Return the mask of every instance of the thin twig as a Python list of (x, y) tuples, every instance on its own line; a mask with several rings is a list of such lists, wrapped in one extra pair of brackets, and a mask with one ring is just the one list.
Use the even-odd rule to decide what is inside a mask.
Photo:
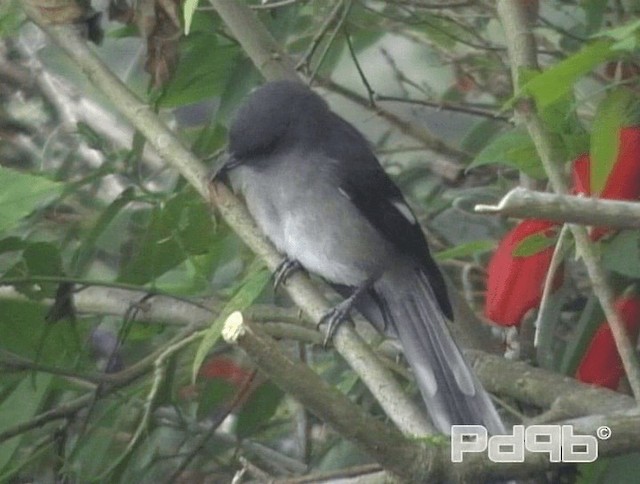
[[(95, 397), (94, 391), (70, 401), (62, 403), (58, 406), (35, 417), (26, 422), (21, 423), (9, 428), (0, 433), (0, 443), (10, 438), (40, 427), (49, 422), (70, 417), (74, 415), (80, 410), (92, 404)], [(130, 384), (150, 371), (156, 359), (164, 350), (165, 345), (151, 354), (146, 356), (135, 364), (118, 373), (104, 375), (105, 380), (110, 380), (109, 386), (103, 389), (101, 393), (102, 398), (115, 391)], [(172, 339), (167, 345), (171, 345), (191, 336), (195, 332), (195, 327), (188, 327), (183, 331)]]
[(164, 380), (167, 362), (168, 359), (186, 346), (199, 339), (204, 335), (205, 330), (200, 330), (167, 345), (154, 360), (154, 373), (151, 387), (145, 399), (143, 410), (143, 414), (133, 435), (130, 439), (125, 449), (102, 473), (97, 479), (100, 480), (104, 479), (119, 466), (121, 462), (131, 454), (149, 423), (155, 400), (161, 385)]
[(413, 7), (423, 9), (448, 9), (461, 8), (471, 6), (477, 4), (477, 0), (473, 0), (457, 2), (440, 3), (436, 3), (428, 2), (421, 0), (383, 0), (387, 3)]
[[(554, 326), (548, 317), (550, 296), (557, 275), (564, 258), (567, 247), (569, 228), (567, 224), (564, 224), (559, 234), (544, 282), (542, 297), (540, 302), (537, 316), (534, 323), (535, 331), (533, 343), (534, 348), (538, 348), (538, 353), (544, 351), (549, 355), (551, 351), (549, 344)], [(542, 367), (549, 367), (548, 362), (542, 361)], [(539, 345), (540, 341), (544, 341), (545, 344)]]
[(468, 162), (470, 158), (469, 154), (447, 144), (424, 127), (403, 119), (397, 115), (377, 105), (372, 108), (368, 99), (351, 90), (328, 79), (318, 76), (317, 82), (329, 90), (337, 93), (363, 107), (372, 110), (379, 116), (397, 128), (404, 134), (423, 143), (426, 149), (433, 151), (438, 155), (428, 161), (427, 168), (448, 180), (454, 181), (459, 179), (464, 171), (464, 163)]
[(444, 111), (458, 112), (476, 116), (485, 117), (490, 119), (507, 123), (512, 123), (511, 118), (507, 116), (494, 112), (478, 109), (464, 105), (459, 105), (453, 104), (443, 101), (431, 101), (423, 99), (411, 99), (393, 96), (382, 95), (378, 94), (375, 99), (378, 101), (389, 101), (414, 104), (431, 107)]
[(294, 4), (299, 2), (302, 0), (279, 0), (281, 1), (267, 3), (263, 4), (254, 4), (250, 5), (250, 8), (256, 10), (267, 10), (274, 9)]
[(316, 50), (324, 37), (334, 23), (340, 12), (343, 6), (343, 0), (336, 0), (332, 9), (312, 39), (307, 49), (298, 62), (295, 67), (297, 71), (304, 66), (308, 65)]
[(367, 91), (370, 103), (372, 107), (375, 106), (375, 92), (371, 86), (358, 60), (349, 34), (345, 33), (346, 40), (349, 52), (352, 60), (355, 66), (361, 80)]
[(169, 477), (166, 482), (170, 484), (178, 481), (180, 476), (187, 468), (193, 460), (205, 447), (209, 441), (223, 422), (230, 414), (235, 409), (239, 406), (253, 388), (253, 383), (258, 371), (254, 369), (241, 383), (233, 398), (220, 409), (216, 412), (216, 417), (211, 423), (211, 427), (199, 438), (194, 447), (184, 459), (180, 463)]
[(352, 4), (352, 0), (340, 0), (339, 4), (342, 8), (342, 14), (326, 43), (325, 47), (309, 78), (309, 84), (312, 84), (336, 38), (347, 18), (351, 9)]

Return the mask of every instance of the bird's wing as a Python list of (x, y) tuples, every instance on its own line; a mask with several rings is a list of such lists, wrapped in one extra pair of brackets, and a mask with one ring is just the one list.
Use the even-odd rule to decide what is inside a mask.
[(399, 189), (383, 169), (366, 141), (358, 131), (345, 121), (337, 117), (334, 125), (339, 132), (330, 138), (341, 142), (325, 147), (329, 158), (335, 160), (331, 169), (336, 170), (340, 193), (351, 201), (368, 221), (378, 230), (381, 235), (402, 253), (407, 255), (421, 264), (421, 269), (428, 276), (441, 309), (448, 318), (452, 320), (452, 311), (443, 277), (432, 257), (420, 226), (414, 213), (406, 202)]

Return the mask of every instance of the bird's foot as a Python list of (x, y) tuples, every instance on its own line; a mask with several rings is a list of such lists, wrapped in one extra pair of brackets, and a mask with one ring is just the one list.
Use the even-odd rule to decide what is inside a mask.
[(327, 324), (327, 331), (323, 343), (323, 348), (326, 349), (330, 341), (340, 325), (347, 321), (351, 322), (350, 313), (354, 303), (355, 298), (351, 296), (335, 306), (324, 314), (317, 326), (318, 330), (322, 324)]
[(302, 266), (296, 259), (291, 259), (287, 257), (277, 266), (273, 274), (273, 282), (274, 292), (277, 291), (280, 286), (285, 283), (288, 278), (293, 273), (304, 268)]
[(332, 338), (339, 326), (347, 320), (352, 322), (350, 315), (351, 310), (362, 295), (371, 288), (374, 278), (370, 278), (356, 288), (350, 296), (327, 312), (320, 320), (317, 326), (327, 323), (328, 325), (327, 332), (324, 339), (323, 346), (326, 350), (328, 343)]

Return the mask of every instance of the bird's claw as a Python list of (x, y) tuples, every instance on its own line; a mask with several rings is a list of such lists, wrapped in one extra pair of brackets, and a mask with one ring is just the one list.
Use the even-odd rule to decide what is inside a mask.
[(296, 271), (301, 270), (302, 266), (297, 260), (293, 259), (285, 258), (276, 268), (273, 274), (273, 283), (274, 291), (277, 291), (280, 286), (285, 283), (289, 276)]
[(323, 348), (326, 349), (330, 341), (341, 324), (347, 321), (351, 321), (350, 312), (352, 305), (352, 301), (348, 298), (325, 313), (317, 324), (317, 330), (322, 325), (326, 323), (328, 326), (323, 342)]

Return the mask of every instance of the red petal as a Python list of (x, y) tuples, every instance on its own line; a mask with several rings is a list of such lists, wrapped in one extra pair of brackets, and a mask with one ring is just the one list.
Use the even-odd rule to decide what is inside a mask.
[(632, 200), (637, 199), (640, 195), (640, 127), (625, 127), (620, 130), (619, 137), (619, 146), (617, 159), (608, 178), (600, 197), (611, 199)]
[(576, 159), (573, 164), (572, 176), (573, 182), (573, 188), (572, 192), (576, 194), (581, 194), (590, 195), (590, 158), (588, 154), (583, 154)]
[[(604, 321), (599, 327), (593, 337), (576, 373), (576, 378), (582, 382), (589, 383), (615, 390), (618, 386), (621, 378), (625, 373), (608, 323)], [(637, 339), (640, 328), (640, 299), (620, 298), (615, 302), (615, 308), (622, 319), (633, 342)]]
[[(486, 316), (497, 324), (507, 326), (518, 325), (527, 311), (538, 306), (541, 300), (544, 283), (553, 253), (553, 247), (547, 248), (533, 255), (525, 257), (513, 257), (513, 251), (522, 240), (528, 236), (549, 230), (558, 224), (544, 220), (524, 220), (508, 233), (501, 241), (488, 265), (487, 290), (485, 312)], [(563, 280), (560, 272), (554, 283), (554, 287), (558, 287)]]
[[(619, 143), (617, 159), (607, 179), (605, 186), (600, 195), (601, 198), (623, 200), (636, 200), (640, 195), (640, 127), (623, 127), (619, 133)], [(610, 229), (602, 228), (594, 228), (590, 236), (594, 240), (600, 239)]]
[(209, 379), (219, 378), (235, 385), (241, 385), (252, 373), (240, 367), (234, 360), (225, 357), (217, 356), (204, 363), (199, 372), (199, 376)]

